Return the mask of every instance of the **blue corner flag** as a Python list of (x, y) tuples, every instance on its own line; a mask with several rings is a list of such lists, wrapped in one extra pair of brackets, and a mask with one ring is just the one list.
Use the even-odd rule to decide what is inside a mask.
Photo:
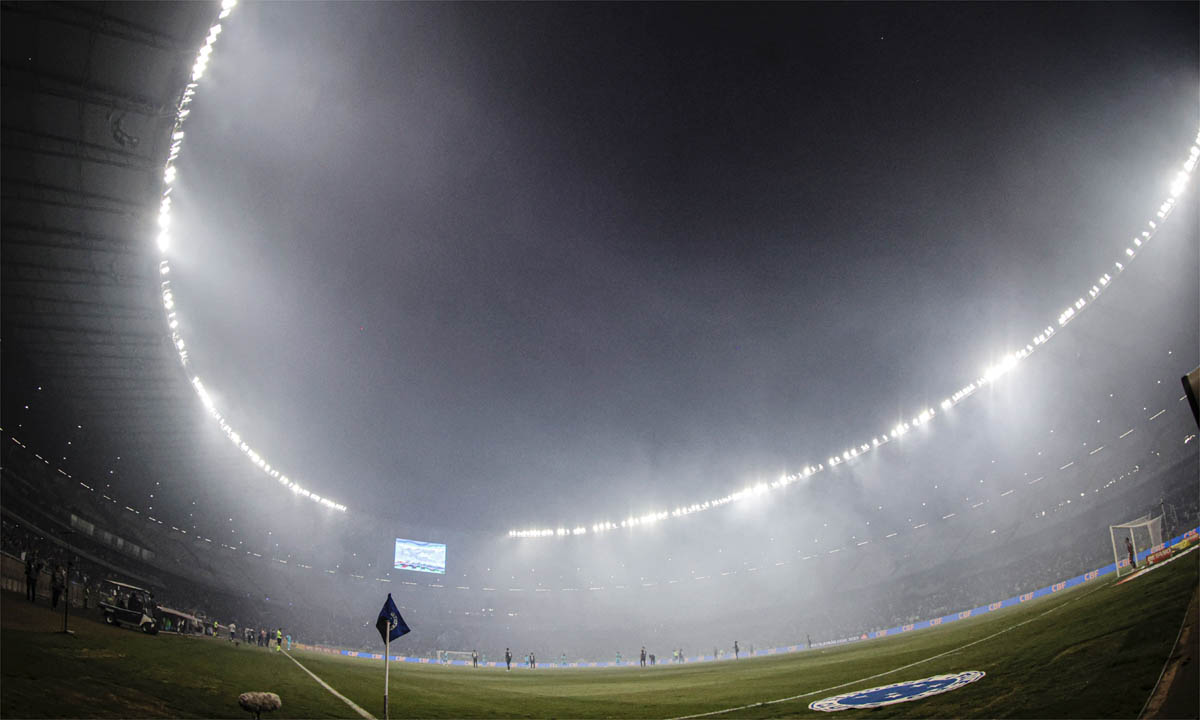
[[(386, 643), (410, 632), (410, 629), (401, 616), (394, 602), (390, 593), (379, 614), (376, 625), (382, 640)], [(388, 631), (389, 623), (391, 626), (390, 637)]]

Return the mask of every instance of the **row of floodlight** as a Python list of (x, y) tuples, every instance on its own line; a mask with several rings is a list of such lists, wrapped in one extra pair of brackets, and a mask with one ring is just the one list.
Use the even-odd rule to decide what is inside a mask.
[[(179, 322), (169, 278), (170, 266), (165, 256), (170, 245), (171, 193), (178, 174), (176, 165), (185, 135), (183, 128), (199, 83), (205, 72), (214, 46), (222, 31), (220, 22), (212, 26), (192, 68), (191, 80), (185, 88), (177, 109), (168, 159), (164, 171), (158, 225), (157, 245), (164, 257), (160, 263), (162, 301), (173, 344), (182, 364), (192, 377), (192, 385), (203, 405), (232, 443), (262, 471), (296, 494), (333, 509), (345, 512), (346, 506), (306, 489), (275, 468), (239, 435), (218, 410), (198, 375), (192, 374), (187, 346), (179, 330)], [(916, 412), (910, 421), (899, 423), (888, 432), (829, 457), (827, 463), (807, 466), (798, 472), (783, 475), (777, 480), (748, 487), (715, 499), (629, 517), (619, 522), (605, 521), (592, 523), (590, 533), (599, 534), (615, 529), (651, 525), (667, 519), (682, 517), (761, 495), (784, 487), (855, 458), (901, 437), (913, 428), (927, 424), (937, 414), (931, 407)], [(1004, 355), (1000, 361), (984, 370), (982, 376), (951, 394), (939, 404), (943, 412), (948, 410), (972, 395), (980, 388), (1001, 378), (1055, 334), (1054, 325), (1047, 325), (1023, 348)], [(1156, 215), (1159, 220), (1165, 219), (1173, 209), (1178, 198), (1185, 192), (1200, 155), (1200, 136), (1199, 132), (1187, 159), (1171, 183), (1169, 196), (1159, 207)], [(520, 538), (575, 536), (589, 534), (588, 526), (511, 530), (508, 537)], [(1147, 227), (1124, 252), (1129, 259), (1135, 257), (1139, 248), (1154, 235), (1159, 223), (1151, 219)], [(1058, 326), (1063, 327), (1089, 304), (1082, 296), (1058, 316)], [(1087, 293), (1093, 300), (1113, 281), (1113, 275), (1105, 272)], [(237, 0), (223, 0), (218, 20), (226, 19), (237, 4)], [(1118, 275), (1125, 267), (1119, 260), (1114, 266)]]
[[(168, 157), (163, 173), (163, 185), (157, 222), (158, 232), (156, 243), (162, 257), (159, 265), (161, 297), (171, 340), (181, 363), (191, 378), (191, 384), (209, 415), (214, 418), (225, 435), (255, 466), (295, 494), (335, 510), (346, 511), (345, 505), (304, 488), (274, 467), (257, 451), (247, 443), (218, 410), (215, 402), (198, 375), (193, 373), (186, 343), (182, 335), (170, 278), (171, 266), (166, 256), (171, 244), (172, 191), (178, 178), (177, 161), (181, 153), (185, 136), (183, 126), (191, 111), (190, 106), (196, 95), (199, 84), (205, 73), (215, 44), (223, 29), (219, 21), (211, 27), (203, 45), (198, 52), (191, 74), (177, 107)], [(227, 18), (239, 0), (222, 0), (218, 21)]]
[[(651, 525), (665, 519), (681, 517), (757, 496), (761, 493), (780, 489), (830, 468), (835, 467), (900, 438), (916, 427), (923, 426), (936, 416), (933, 408), (923, 408), (908, 421), (902, 421), (888, 431), (830, 456), (826, 462), (807, 466), (795, 473), (784, 473), (779, 479), (767, 484), (762, 483), (713, 499), (667, 510), (651, 512), (619, 521), (601, 521), (591, 524), (591, 534), (600, 534), (611, 530)], [(980, 389), (1001, 379), (1056, 334), (1055, 325), (1046, 325), (1023, 347), (1004, 355), (977, 378), (940, 402), (941, 411), (946, 411), (973, 395)], [(1187, 188), (1200, 157), (1200, 132), (1198, 132), (1187, 158), (1171, 183), (1168, 196), (1158, 207), (1154, 217), (1123, 251), (1127, 262), (1136, 257), (1141, 247), (1153, 237), (1163, 220), (1168, 217)], [(1056, 326), (1063, 328), (1102, 293), (1125, 268), (1124, 262), (1116, 261), (1111, 272), (1104, 272), (1087, 292), (1090, 300), (1081, 297), (1059, 314)], [(587, 534), (589, 530), (582, 525), (569, 530), (564, 527), (509, 530), (508, 537), (515, 538), (563, 537)]]

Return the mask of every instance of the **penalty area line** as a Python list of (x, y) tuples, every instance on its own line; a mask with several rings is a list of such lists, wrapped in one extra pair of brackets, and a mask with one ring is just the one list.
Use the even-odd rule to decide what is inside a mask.
[(330, 693), (341, 700), (358, 713), (362, 717), (367, 720), (377, 720), (371, 714), (337, 691), (309, 670), (286, 651), (282, 652), (305, 672)]
[(925, 663), (950, 655), (984, 642), (1034, 621), (1075, 601), (1083, 598), (1103, 588), (1103, 583), (1087, 593), (1070, 599), (1035, 616), (985, 637), (943, 652), (902, 666), (826, 688), (784, 698), (754, 703), (708, 712), (676, 717), (670, 720), (690, 720), (694, 718), (707, 717), (746, 710), (752, 708), (788, 702), (848, 687), (859, 683), (877, 679)]

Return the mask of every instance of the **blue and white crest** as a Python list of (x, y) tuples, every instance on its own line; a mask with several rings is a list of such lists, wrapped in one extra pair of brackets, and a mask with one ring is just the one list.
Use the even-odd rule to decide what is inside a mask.
[(958, 689), (985, 676), (984, 671), (966, 671), (954, 674), (940, 675), (918, 680), (912, 680), (835, 696), (812, 702), (808, 707), (813, 710), (831, 712), (843, 710), (872, 708), (916, 700)]

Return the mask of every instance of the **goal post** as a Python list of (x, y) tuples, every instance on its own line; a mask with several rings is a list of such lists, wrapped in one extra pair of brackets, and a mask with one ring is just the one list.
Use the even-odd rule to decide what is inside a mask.
[[(1118, 577), (1136, 571), (1138, 563), (1137, 558), (1147, 551), (1152, 551), (1162, 544), (1162, 515), (1154, 516), (1148, 514), (1130, 521), (1110, 526), (1110, 538), (1112, 543), (1116, 573)], [(1135, 562), (1130, 562), (1130, 546)]]
[[(440, 664), (452, 664), (456, 661), (462, 662), (460, 664), (472, 665), (472, 651), (466, 651), (438, 650), (438, 660)], [(481, 656), (479, 660), (482, 665), (483, 661)]]

